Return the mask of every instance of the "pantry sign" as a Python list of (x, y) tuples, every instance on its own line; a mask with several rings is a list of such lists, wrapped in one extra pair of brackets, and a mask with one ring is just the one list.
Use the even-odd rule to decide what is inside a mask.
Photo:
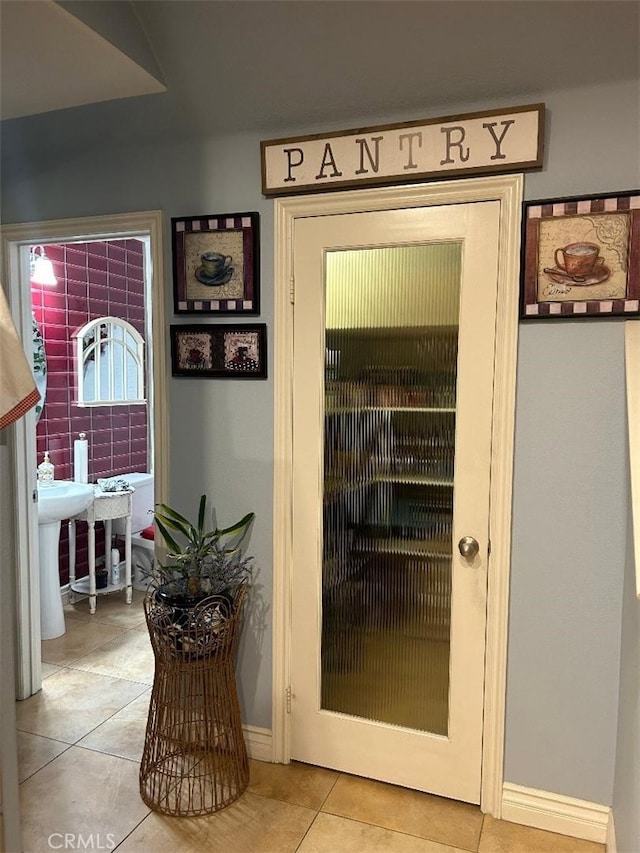
[(375, 186), (534, 169), (543, 166), (544, 104), (533, 104), (494, 111), (488, 111), (389, 125), (266, 141), (261, 142), (262, 172), (262, 191), (265, 196), (278, 196), (366, 186)]

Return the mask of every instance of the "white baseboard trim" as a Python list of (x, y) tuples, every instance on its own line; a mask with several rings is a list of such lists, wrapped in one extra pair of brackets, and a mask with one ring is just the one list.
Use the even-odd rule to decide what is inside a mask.
[(248, 754), (250, 758), (267, 762), (272, 762), (272, 733), (270, 729), (263, 728), (247, 725), (243, 725), (243, 731)]
[(615, 832), (614, 819), (613, 811), (611, 811), (607, 828), (606, 843), (606, 853), (617, 853), (617, 848)]
[(515, 823), (603, 844), (608, 843), (609, 827), (612, 822), (610, 807), (599, 804), (544, 791), (504, 782), (502, 800), (502, 818)]

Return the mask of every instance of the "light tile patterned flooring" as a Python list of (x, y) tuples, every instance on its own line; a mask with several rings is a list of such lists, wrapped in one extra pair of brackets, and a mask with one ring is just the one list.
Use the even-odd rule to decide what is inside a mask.
[[(86, 601), (66, 608), (67, 632), (63, 637), (43, 643), (43, 691), (17, 705), (24, 853), (49, 853), (54, 849), (114, 849), (122, 853), (288, 853), (293, 850), (302, 853), (434, 853), (605, 853), (603, 846), (484, 817), (476, 807), (300, 763), (285, 766), (252, 761), (249, 789), (236, 803), (216, 815), (198, 818), (171, 818), (149, 811), (138, 795), (138, 771), (153, 673), (153, 658), (144, 621), (140, 593), (129, 608), (118, 594), (99, 598), (96, 616), (90, 617)], [(60, 847), (67, 832), (67, 846)]]

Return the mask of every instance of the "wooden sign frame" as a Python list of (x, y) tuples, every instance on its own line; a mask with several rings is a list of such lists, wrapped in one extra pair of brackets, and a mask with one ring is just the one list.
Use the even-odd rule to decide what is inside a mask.
[(474, 176), (542, 168), (543, 161), (545, 105), (540, 103), (501, 109), (335, 132), (261, 141), (262, 191), (265, 196), (281, 196), (367, 186), (394, 185), (445, 178)]

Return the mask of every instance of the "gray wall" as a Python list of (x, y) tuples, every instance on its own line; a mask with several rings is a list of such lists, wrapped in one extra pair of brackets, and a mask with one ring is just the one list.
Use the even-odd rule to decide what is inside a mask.
[[(628, 477), (624, 375), (624, 330), (622, 321), (589, 320), (520, 324), (517, 394), (505, 780), (609, 805), (613, 800), (619, 683), (620, 624), (626, 556)], [(613, 87), (595, 86), (545, 97), (550, 109), (546, 169), (525, 179), (526, 199), (640, 188), (638, 83)], [(604, 122), (596, 128), (592, 119), (602, 109)], [(634, 820), (638, 822), (640, 805), (636, 799)]]
[[(628, 494), (625, 449), (623, 326), (619, 320), (585, 320), (521, 324), (518, 376), (512, 578), (508, 671), (506, 781), (603, 803), (612, 803), (615, 766), (622, 596), (625, 565)], [(121, 148), (111, 141), (67, 162), (39, 163), (35, 178), (14, 149), (11, 168), (3, 174), (2, 219), (7, 222), (162, 208), (168, 217), (256, 209), (261, 215), (262, 319), (268, 323), (273, 348), (273, 204), (260, 195), (259, 137), (251, 135), (175, 143), (160, 140)], [(171, 465), (171, 502), (187, 509), (204, 490), (212, 494), (223, 523), (252, 508), (258, 515), (251, 546), (260, 566), (265, 622), (244, 633), (239, 676), (246, 723), (269, 727), (271, 700), (271, 605), (273, 380), (245, 384), (172, 379), (170, 386), (171, 435), (167, 438)], [(527, 199), (631, 189), (640, 186), (637, 85), (621, 84), (511, 97), (508, 102), (491, 101), (453, 106), (442, 114), (543, 100), (549, 108), (545, 169), (525, 177)], [(392, 114), (353, 117), (352, 126), (416, 119), (422, 116)], [(167, 307), (171, 318), (170, 236), (167, 227)], [(291, 134), (331, 129), (327, 126), (291, 128)], [(50, 117), (50, 133), (64, 116)]]
[(506, 779), (512, 782), (603, 803), (611, 803), (617, 719), (620, 614), (625, 554), (627, 503), (623, 322), (598, 320), (522, 325), (520, 331), (517, 407), (507, 713)]
[(631, 532), (631, 516), (629, 516), (628, 529), (629, 533), (623, 595), (622, 628), (622, 649), (620, 673), (620, 692), (618, 738), (613, 804), (615, 820), (616, 844), (618, 853), (637, 853), (640, 849), (640, 604), (636, 597), (635, 567)]

